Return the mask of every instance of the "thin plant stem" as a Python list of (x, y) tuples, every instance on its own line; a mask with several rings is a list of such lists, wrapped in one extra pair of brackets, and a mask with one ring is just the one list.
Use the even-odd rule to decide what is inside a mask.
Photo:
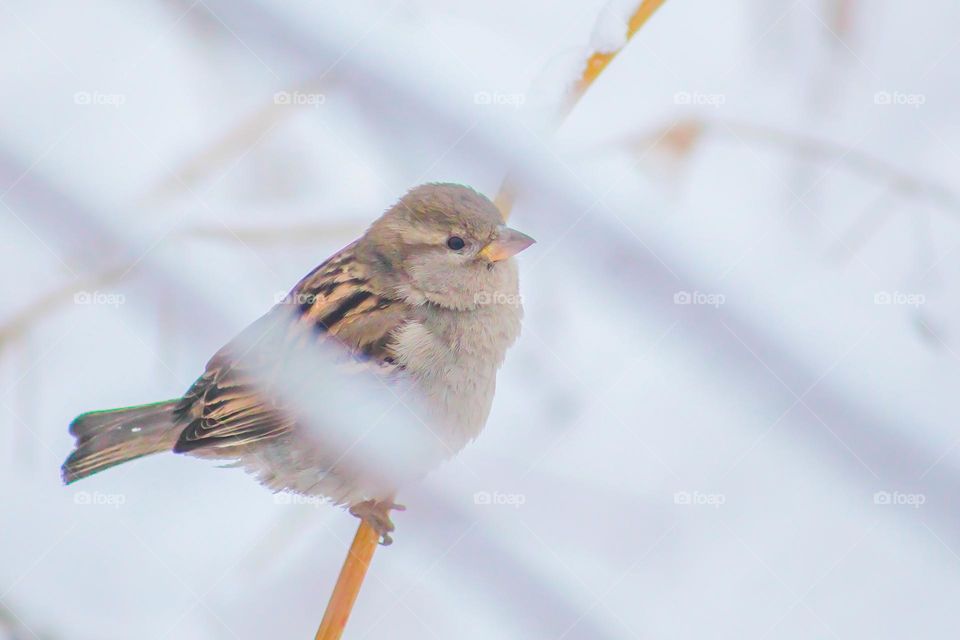
[[(630, 18), (627, 25), (626, 41), (621, 48), (608, 52), (594, 52), (588, 60), (580, 77), (561, 109), (560, 116), (557, 121), (558, 128), (603, 71), (660, 6), (664, 4), (665, 0), (643, 0)], [(517, 193), (516, 182), (508, 172), (494, 200), (505, 221), (509, 218)]]
[(367, 521), (361, 521), (345, 560), (314, 640), (339, 640), (344, 630), (379, 541), (380, 536)]

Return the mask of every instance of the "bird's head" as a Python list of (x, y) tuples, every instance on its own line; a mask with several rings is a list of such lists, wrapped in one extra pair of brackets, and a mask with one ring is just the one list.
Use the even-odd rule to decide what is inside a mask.
[(529, 236), (505, 226), (499, 210), (488, 198), (463, 185), (434, 183), (414, 187), (373, 224), (357, 245), (358, 255), (369, 264), (383, 284), (412, 303), (429, 302), (453, 309), (470, 309), (497, 294), (516, 294), (516, 267), (511, 257), (535, 243)]

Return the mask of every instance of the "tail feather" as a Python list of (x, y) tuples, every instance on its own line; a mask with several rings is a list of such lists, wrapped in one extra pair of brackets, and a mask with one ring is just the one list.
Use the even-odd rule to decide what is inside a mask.
[(69, 431), (76, 438), (75, 449), (63, 464), (61, 473), (64, 483), (68, 484), (118, 464), (150, 454), (172, 449), (179, 434), (174, 418), (174, 412), (180, 400), (170, 400), (164, 402), (112, 410), (91, 412), (80, 415), (70, 424)]

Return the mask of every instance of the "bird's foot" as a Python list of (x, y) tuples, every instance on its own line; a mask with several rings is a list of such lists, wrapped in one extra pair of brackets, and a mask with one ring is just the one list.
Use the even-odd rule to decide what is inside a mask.
[(388, 499), (380, 501), (374, 500), (369, 500), (352, 505), (349, 509), (350, 513), (371, 525), (380, 537), (380, 544), (386, 546), (392, 544), (393, 540), (389, 534), (395, 530), (395, 526), (390, 518), (390, 510), (403, 511), (407, 508)]

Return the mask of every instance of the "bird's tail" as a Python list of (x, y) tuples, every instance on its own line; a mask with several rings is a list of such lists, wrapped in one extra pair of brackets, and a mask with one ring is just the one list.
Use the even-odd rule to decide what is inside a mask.
[(70, 425), (69, 432), (76, 437), (75, 449), (62, 465), (61, 473), (64, 483), (68, 484), (118, 464), (150, 454), (172, 449), (177, 440), (180, 429), (175, 425), (174, 412), (180, 400), (171, 400), (157, 403), (112, 410), (91, 412), (80, 415)]

